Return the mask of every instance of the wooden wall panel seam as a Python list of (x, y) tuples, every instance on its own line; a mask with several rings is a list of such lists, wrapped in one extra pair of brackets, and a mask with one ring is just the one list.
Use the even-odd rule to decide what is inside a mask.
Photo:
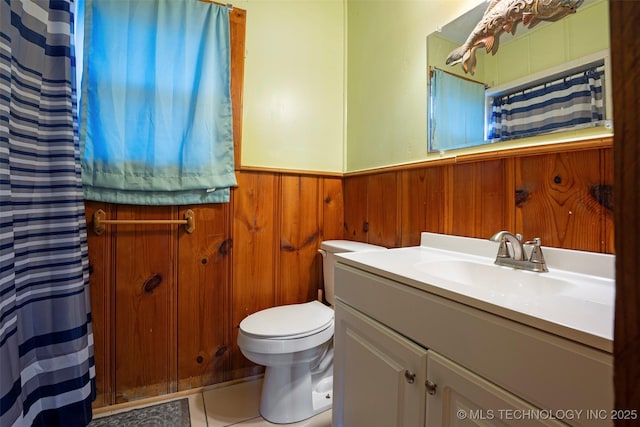
[(282, 202), (283, 204), (282, 196), (283, 192), (282, 185), (282, 174), (275, 174), (276, 179), (274, 199), (279, 202), (273, 204), (274, 211), (273, 214), (273, 218), (279, 219), (274, 222), (273, 242), (274, 264), (272, 281), (273, 285), (274, 305), (282, 305), (282, 292), (281, 267), (281, 255), (282, 223), (284, 219), (281, 214), (283, 211)]
[[(109, 252), (110, 256), (107, 265), (113, 268), (104, 268), (109, 271), (108, 289), (110, 302), (109, 307), (109, 311), (107, 312), (110, 316), (108, 324), (109, 326), (110, 379), (109, 400), (110, 405), (116, 403), (116, 368), (115, 364), (116, 356), (116, 315), (116, 293), (115, 272), (113, 269), (117, 255), (116, 246), (116, 236), (115, 229), (112, 228), (107, 235), (110, 241), (110, 248)], [(109, 205), (109, 210), (112, 217), (117, 217), (118, 207), (114, 205)]]
[[(170, 336), (168, 340), (168, 355), (167, 360), (169, 365), (167, 370), (169, 379), (168, 390), (170, 394), (178, 390), (178, 355), (177, 351), (178, 345), (178, 294), (179, 290), (178, 285), (178, 268), (176, 267), (178, 258), (178, 251), (179, 247), (178, 242), (179, 236), (183, 231), (183, 227), (171, 227), (170, 232), (172, 237), (170, 240), (171, 248), (170, 252), (174, 261), (170, 263), (171, 267), (171, 283), (172, 287), (169, 298), (168, 307), (170, 315), (168, 319)], [(179, 218), (180, 207), (172, 205), (170, 218)]]

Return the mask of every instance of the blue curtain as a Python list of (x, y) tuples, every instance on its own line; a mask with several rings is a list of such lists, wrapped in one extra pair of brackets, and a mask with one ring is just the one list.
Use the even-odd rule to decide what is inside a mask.
[(229, 201), (229, 188), (236, 185), (233, 160), (233, 138), (230, 84), (230, 41), (228, 9), (224, 6), (193, 0), (87, 0), (84, 28), (85, 34), (85, 55), (81, 116), (81, 140), (85, 144), (82, 171), (86, 199), (109, 202), (151, 205), (170, 205)]
[(443, 151), (482, 144), (484, 143), (484, 121), (485, 87), (483, 83), (473, 81), (433, 68), (430, 83), (429, 126), (429, 141), (430, 151)]
[(69, 0), (31, 1), (0, 0), (0, 200), (2, 208), (0, 212), (0, 426), (15, 427), (29, 426), (58, 427), (84, 426), (91, 420), (91, 401), (95, 394), (95, 379), (89, 293), (87, 245), (78, 138), (73, 32), (73, 2)]
[(489, 138), (493, 140), (505, 140), (541, 134), (562, 129), (593, 126), (603, 120), (604, 116), (603, 89), (603, 76), (595, 69), (590, 69), (555, 81), (532, 88), (501, 96), (495, 97), (492, 103), (492, 114), (489, 127)]

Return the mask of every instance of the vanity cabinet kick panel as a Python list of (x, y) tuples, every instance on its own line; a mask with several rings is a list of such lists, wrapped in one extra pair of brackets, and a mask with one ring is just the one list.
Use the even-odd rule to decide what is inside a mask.
[(337, 301), (336, 306), (335, 348), (341, 348), (333, 354), (338, 356), (334, 358), (334, 378), (340, 378), (339, 382), (334, 381), (334, 397), (333, 420), (334, 426), (403, 427), (425, 426), (426, 389), (424, 385), (426, 378), (426, 349), (415, 344), (390, 329)]
[[(576, 410), (610, 411), (613, 407), (613, 356), (605, 352), (463, 304), (402, 283), (379, 275), (338, 263), (335, 274), (337, 300), (384, 325), (417, 344), (434, 351), (468, 370), (536, 407), (555, 411)], [(603, 426), (612, 425), (610, 420), (587, 419), (584, 414), (580, 419), (569, 421), (572, 426)], [(340, 359), (340, 345), (336, 344), (336, 358)], [(337, 371), (334, 381), (341, 381)], [(336, 325), (336, 336), (342, 334)], [(341, 309), (336, 307), (336, 317)]]

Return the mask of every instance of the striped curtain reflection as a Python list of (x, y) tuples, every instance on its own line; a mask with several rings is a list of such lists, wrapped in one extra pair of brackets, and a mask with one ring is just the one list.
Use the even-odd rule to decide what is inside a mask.
[(95, 393), (94, 384), (93, 348), (90, 314), (86, 228), (80, 174), (80, 157), (77, 133), (77, 118), (73, 37), (73, 1), (0, 0), (0, 203), (0, 417), (0, 427), (38, 426), (86, 426), (91, 418), (91, 401)]
[(536, 135), (563, 129), (593, 126), (603, 120), (604, 116), (603, 87), (603, 74), (593, 68), (532, 88), (505, 95), (495, 97), (492, 104), (492, 112), (489, 128), (488, 139), (493, 140), (505, 140)]

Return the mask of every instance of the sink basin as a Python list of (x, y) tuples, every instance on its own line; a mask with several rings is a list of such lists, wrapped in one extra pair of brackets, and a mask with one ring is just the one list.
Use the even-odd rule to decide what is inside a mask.
[(538, 273), (490, 264), (486, 264), (465, 260), (444, 260), (423, 262), (417, 265), (418, 269), (432, 277), (441, 280), (475, 288), (481, 288), (483, 292), (488, 292), (494, 295), (532, 297), (540, 297), (558, 294), (574, 286), (571, 282), (551, 277), (546, 273)]
[(446, 300), (453, 301), (533, 327), (611, 353), (613, 349), (615, 286), (615, 259), (613, 255), (546, 247), (544, 251), (549, 272), (539, 273), (493, 264), (498, 248), (496, 243), (488, 240), (430, 233), (421, 233), (421, 246), (390, 249), (386, 251), (373, 251), (338, 254), (340, 264), (377, 275), (389, 280)]

